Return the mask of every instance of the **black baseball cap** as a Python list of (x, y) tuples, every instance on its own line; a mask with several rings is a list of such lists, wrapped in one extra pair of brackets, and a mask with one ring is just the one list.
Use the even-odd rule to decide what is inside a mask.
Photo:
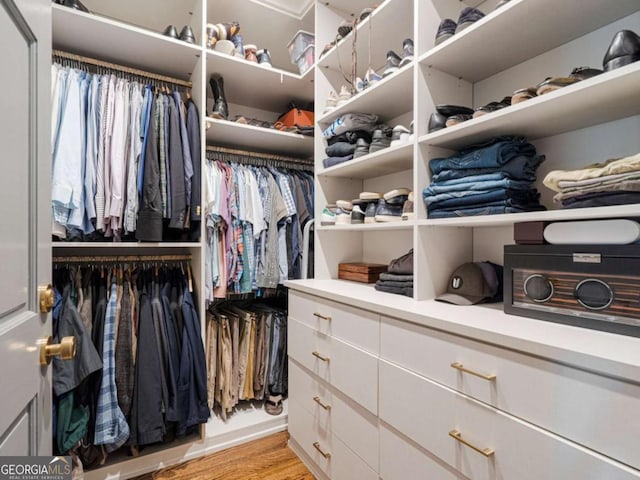
[(435, 298), (436, 300), (459, 305), (472, 305), (492, 300), (498, 296), (501, 283), (502, 269), (496, 269), (497, 265), (487, 262), (480, 262), (476, 263), (468, 262), (457, 267), (450, 277), (447, 287), (447, 292)]

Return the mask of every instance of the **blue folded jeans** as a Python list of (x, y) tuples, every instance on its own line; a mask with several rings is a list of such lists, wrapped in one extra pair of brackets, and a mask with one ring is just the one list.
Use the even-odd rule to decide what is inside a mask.
[(518, 156), (523, 156), (534, 157), (536, 154), (535, 146), (527, 142), (522, 138), (512, 139), (504, 141), (499, 141), (488, 146), (474, 150), (464, 151), (450, 157), (437, 159), (432, 159), (429, 163), (432, 174), (436, 175), (444, 170), (457, 169), (494, 168), (503, 166)]
[(501, 174), (503, 178), (508, 178), (533, 181), (536, 179), (536, 171), (538, 167), (545, 159), (545, 155), (539, 155), (535, 156), (518, 156), (503, 165), (499, 167), (443, 170), (439, 173), (432, 176), (432, 182), (441, 182), (468, 177), (491, 174)]
[(346, 155), (348, 156), (336, 157), (330, 157), (323, 160), (323, 164), (325, 168), (328, 168), (332, 166), (340, 164), (353, 159), (353, 155)]
[(435, 210), (428, 213), (428, 218), (433, 219), (443, 218), (462, 217), (492, 215), (510, 213), (520, 213), (539, 210), (544, 210), (544, 207), (538, 206), (540, 207), (534, 209), (505, 206), (486, 206), (482, 207), (465, 208), (456, 210)]
[[(516, 190), (526, 190), (532, 187), (531, 181), (515, 180), (508, 178), (500, 179), (488, 179), (466, 182), (462, 179), (450, 180), (448, 184), (432, 184), (423, 190), (423, 197), (437, 196), (441, 194), (450, 192), (455, 193), (459, 192), (463, 193), (477, 191), (488, 191), (500, 188)], [(480, 175), (472, 178), (487, 177), (491, 175)]]
[(434, 196), (422, 196), (428, 209), (433, 209), (439, 207), (451, 207), (474, 206), (503, 200), (510, 199), (526, 203), (531, 203), (537, 201), (539, 194), (536, 189), (526, 190), (513, 190), (501, 188), (485, 191), (471, 191), (442, 193)]

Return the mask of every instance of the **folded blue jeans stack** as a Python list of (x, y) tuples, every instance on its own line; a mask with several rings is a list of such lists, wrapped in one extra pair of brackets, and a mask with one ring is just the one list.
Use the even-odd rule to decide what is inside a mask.
[(534, 185), (537, 167), (543, 162), (545, 157), (537, 154), (536, 148), (522, 137), (497, 137), (484, 143), (460, 152), (450, 157), (431, 160), (429, 165), (432, 175), (432, 183), (424, 189), (423, 195), (429, 218), (441, 218), (473, 216), (545, 210), (539, 203), (539, 194)]

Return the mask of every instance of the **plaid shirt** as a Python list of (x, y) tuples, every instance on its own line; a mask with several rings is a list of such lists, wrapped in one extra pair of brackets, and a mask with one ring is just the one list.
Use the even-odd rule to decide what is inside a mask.
[(111, 287), (111, 292), (105, 315), (103, 350), (103, 376), (97, 406), (94, 445), (106, 445), (107, 451), (113, 451), (124, 445), (129, 436), (129, 427), (123, 414), (118, 405), (115, 378), (115, 329), (117, 298), (117, 287), (114, 282)]

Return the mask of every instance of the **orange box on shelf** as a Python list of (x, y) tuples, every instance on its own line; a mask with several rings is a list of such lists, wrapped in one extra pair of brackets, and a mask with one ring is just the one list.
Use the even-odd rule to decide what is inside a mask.
[(314, 112), (300, 109), (298, 108), (292, 108), (278, 119), (281, 123), (288, 127), (303, 126), (314, 126)]

